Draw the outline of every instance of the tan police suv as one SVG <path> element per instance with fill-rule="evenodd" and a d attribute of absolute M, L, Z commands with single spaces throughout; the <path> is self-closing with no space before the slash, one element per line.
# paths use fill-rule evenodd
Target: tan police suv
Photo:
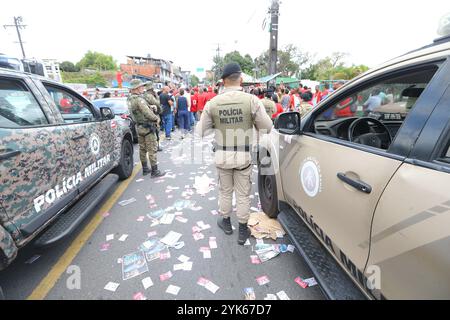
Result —
<path fill-rule="evenodd" d="M 259 150 L 259 192 L 263 209 L 269 215 L 278 218 L 311 268 L 326 295 L 334 299 L 450 299 L 450 37 L 443 37 L 428 46 L 401 56 L 352 80 L 336 91 L 303 118 L 297 113 L 285 113 L 280 115 L 271 134 L 261 140 Z"/>

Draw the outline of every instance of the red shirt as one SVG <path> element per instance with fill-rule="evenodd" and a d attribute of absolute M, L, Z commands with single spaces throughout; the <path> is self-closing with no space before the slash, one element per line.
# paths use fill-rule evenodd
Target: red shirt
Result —
<path fill-rule="evenodd" d="M 276 104 L 277 111 L 276 113 L 272 115 L 272 119 L 276 119 L 276 117 L 280 114 L 284 112 L 282 105 L 279 103 Z"/>
<path fill-rule="evenodd" d="M 62 111 L 66 113 L 70 113 L 71 111 L 72 105 L 68 99 L 66 98 L 62 98 L 60 101 L 60 106 Z"/>
<path fill-rule="evenodd" d="M 207 93 L 202 93 L 198 95 L 197 110 L 198 111 L 203 111 L 204 108 L 207 101 Z"/>
<path fill-rule="evenodd" d="M 335 115 L 338 117 L 352 117 L 354 116 L 354 112 L 352 112 L 350 107 L 353 102 L 353 98 L 349 97 L 348 98 L 344 100 L 339 103 L 339 106 L 347 106 L 341 110 L 335 109 Z"/>
<path fill-rule="evenodd" d="M 195 93 L 195 94 L 191 96 L 191 112 L 197 112 L 198 104 L 198 93 Z"/>

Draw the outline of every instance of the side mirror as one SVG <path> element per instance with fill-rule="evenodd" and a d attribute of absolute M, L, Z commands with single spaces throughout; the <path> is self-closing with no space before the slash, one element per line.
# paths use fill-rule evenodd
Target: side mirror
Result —
<path fill-rule="evenodd" d="M 102 107 L 101 106 L 100 111 L 102 118 L 102 120 L 110 120 L 114 119 L 115 115 L 113 111 L 108 107 Z"/>
<path fill-rule="evenodd" d="M 301 132 L 300 125 L 301 121 L 301 117 L 299 112 L 285 112 L 287 113 L 283 113 L 278 116 L 275 122 L 274 128 L 278 130 L 280 133 L 288 135 L 299 135 Z"/>

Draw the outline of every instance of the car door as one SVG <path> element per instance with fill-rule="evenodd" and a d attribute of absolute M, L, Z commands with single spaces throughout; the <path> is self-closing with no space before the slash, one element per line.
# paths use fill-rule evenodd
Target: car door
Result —
<path fill-rule="evenodd" d="M 0 75 L 0 137 L 1 141 L 0 150 L 0 206 L 3 207 L 10 221 L 6 226 L 17 242 L 25 239 L 40 228 L 74 198 L 77 193 L 76 189 L 63 188 L 63 178 L 68 177 L 72 174 L 70 166 L 70 154 L 66 154 L 63 145 L 67 142 L 65 134 L 56 124 L 56 120 L 51 110 L 40 95 L 29 78 L 10 75 Z"/>
<path fill-rule="evenodd" d="M 66 132 L 69 138 L 69 144 L 73 154 L 73 164 L 76 168 L 77 175 L 76 184 L 80 192 L 84 192 L 103 175 L 111 170 L 113 165 L 113 154 L 116 142 L 116 138 L 113 133 L 112 129 L 116 124 L 114 120 L 102 121 L 99 112 L 86 100 L 73 91 L 65 87 L 56 84 L 43 81 L 44 86 L 56 107 L 62 127 Z"/>
<path fill-rule="evenodd" d="M 446 90 L 418 139 L 411 153 L 397 172 L 381 197 L 374 219 L 371 241 L 371 252 L 368 265 L 380 269 L 380 293 L 388 299 L 448 299 L 450 295 L 450 257 L 448 250 L 450 243 L 450 198 L 449 194 L 450 182 L 450 67 L 447 63 L 447 77 L 440 82 L 442 88 Z"/>
<path fill-rule="evenodd" d="M 302 135 L 282 137 L 280 154 L 283 161 L 280 165 L 285 198 L 303 217 L 329 250 L 364 290 L 368 284 L 364 273 L 370 249 L 369 241 L 373 215 L 379 199 L 390 180 L 402 164 L 404 156 L 391 151 L 396 145 L 396 138 L 403 123 L 423 92 L 428 83 L 433 77 L 438 67 L 434 64 L 426 67 L 381 72 L 374 76 L 364 79 L 337 92 L 306 118 Z M 366 101 L 381 92 L 394 92 L 394 101 L 384 103 L 377 99 L 379 105 L 371 105 L 369 110 Z M 354 127 L 352 140 L 348 132 L 358 120 L 361 125 Z M 342 108 L 348 108 L 345 117 L 340 117 Z M 420 90 L 410 90 L 420 85 Z"/>

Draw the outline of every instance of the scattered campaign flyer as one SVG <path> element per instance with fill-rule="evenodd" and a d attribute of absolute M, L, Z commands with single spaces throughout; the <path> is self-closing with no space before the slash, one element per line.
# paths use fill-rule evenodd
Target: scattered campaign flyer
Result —
<path fill-rule="evenodd" d="M 179 292 L 181 288 L 177 286 L 171 285 L 169 285 L 168 289 L 167 287 L 166 293 L 172 294 L 174 295 L 178 295 Z"/>
<path fill-rule="evenodd" d="M 143 285 L 145 290 L 146 290 L 154 285 L 154 284 L 150 277 L 149 277 L 142 279 L 142 283 Z"/>
<path fill-rule="evenodd" d="M 190 257 L 188 257 L 184 255 L 180 255 L 177 259 L 181 262 L 184 263 L 190 260 Z"/>
<path fill-rule="evenodd" d="M 129 235 L 125 234 L 123 234 L 119 239 L 119 241 L 123 242 L 127 240 L 125 239 L 127 239 Z"/>
<path fill-rule="evenodd" d="M 217 249 L 217 246 L 216 237 L 210 237 L 209 240 L 209 245 L 210 249 Z"/>
<path fill-rule="evenodd" d="M 256 300 L 256 296 L 253 288 L 245 288 L 244 291 L 245 296 L 245 300 Z"/>
<path fill-rule="evenodd" d="M 318 285 L 318 284 L 315 278 L 313 277 L 314 278 L 303 279 L 304 282 L 308 284 L 308 287 L 310 287 Z"/>
<path fill-rule="evenodd" d="M 147 217 L 154 220 L 158 220 L 165 214 L 165 210 L 161 209 L 159 210 L 157 210 L 152 212 L 148 214 L 147 213 Z"/>
<path fill-rule="evenodd" d="M 158 238 L 151 238 L 145 242 L 139 247 L 145 254 L 145 256 L 148 262 L 158 259 L 160 259 L 161 255 L 161 251 L 162 252 L 167 249 L 166 245 L 160 242 Z"/>
<path fill-rule="evenodd" d="M 270 282 L 269 278 L 266 276 L 263 276 L 256 278 L 257 283 L 261 286 L 266 284 Z"/>
<path fill-rule="evenodd" d="M 175 216 L 174 214 L 164 214 L 160 220 L 160 224 L 163 224 L 168 225 L 172 224 L 173 220 L 174 220 Z"/>
<path fill-rule="evenodd" d="M 291 300 L 288 296 L 285 291 L 281 291 L 277 293 L 278 298 L 281 300 Z"/>
<path fill-rule="evenodd" d="M 169 246 L 172 246 L 177 243 L 182 236 L 182 234 L 172 231 L 170 231 L 164 238 L 159 241 Z"/>
<path fill-rule="evenodd" d="M 173 275 L 171 271 L 169 271 L 165 273 L 160 275 L 160 279 L 161 281 L 165 281 L 171 278 Z"/>
<path fill-rule="evenodd" d="M 308 283 L 307 283 L 299 277 L 297 277 L 294 281 L 301 287 L 304 289 L 308 287 Z"/>
<path fill-rule="evenodd" d="M 123 256 L 122 261 L 122 273 L 124 281 L 133 278 L 142 274 L 148 271 L 148 266 L 143 251 L 139 251 Z"/>
<path fill-rule="evenodd" d="M 121 206 L 125 206 L 137 201 L 135 198 L 131 198 L 131 199 L 120 201 L 118 204 Z"/>
<path fill-rule="evenodd" d="M 106 290 L 113 292 L 115 292 L 120 285 L 120 284 L 112 282 L 110 282 L 103 288 Z"/>

